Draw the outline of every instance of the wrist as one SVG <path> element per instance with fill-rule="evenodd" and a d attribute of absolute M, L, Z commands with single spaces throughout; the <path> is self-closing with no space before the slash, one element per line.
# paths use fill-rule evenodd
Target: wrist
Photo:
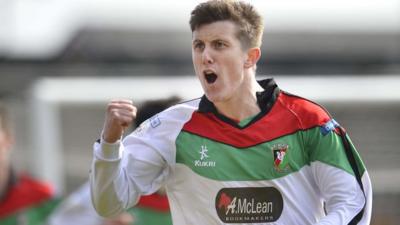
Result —
<path fill-rule="evenodd" d="M 112 137 L 105 135 L 104 136 L 104 132 L 102 132 L 101 137 L 101 143 L 108 144 L 119 144 L 121 140 L 121 137 L 123 136 L 110 136 Z"/>

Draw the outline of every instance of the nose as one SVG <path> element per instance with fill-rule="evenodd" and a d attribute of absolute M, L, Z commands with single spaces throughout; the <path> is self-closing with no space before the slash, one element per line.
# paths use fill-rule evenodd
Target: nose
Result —
<path fill-rule="evenodd" d="M 208 64 L 212 64 L 214 61 L 211 53 L 209 49 L 207 48 L 205 48 L 202 53 L 202 60 L 203 64 L 207 65 Z"/>

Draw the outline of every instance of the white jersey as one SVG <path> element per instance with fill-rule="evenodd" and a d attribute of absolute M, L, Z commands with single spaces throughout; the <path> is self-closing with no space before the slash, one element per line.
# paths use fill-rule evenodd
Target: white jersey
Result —
<path fill-rule="evenodd" d="M 140 196 L 155 192 L 162 186 L 166 187 L 171 209 L 173 223 L 178 225 L 205 224 L 267 224 L 271 225 L 332 224 L 369 224 L 371 214 L 372 194 L 368 173 L 350 141 L 346 135 L 339 133 L 339 125 L 319 106 L 307 100 L 282 92 L 270 80 L 264 83 L 265 91 L 259 97 L 259 102 L 262 112 L 245 125 L 241 126 L 216 112 L 214 106 L 205 97 L 174 106 L 148 120 L 120 143 L 111 144 L 100 142 L 94 143 L 94 161 L 90 177 L 93 203 L 97 211 L 104 216 L 114 215 L 136 204 Z"/>

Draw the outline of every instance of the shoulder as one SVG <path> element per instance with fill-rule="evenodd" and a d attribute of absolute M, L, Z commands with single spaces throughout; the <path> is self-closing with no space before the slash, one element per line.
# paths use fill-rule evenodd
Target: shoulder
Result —
<path fill-rule="evenodd" d="M 294 115 L 295 115 L 305 129 L 310 128 L 316 126 L 320 126 L 332 119 L 328 111 L 322 106 L 308 99 L 295 95 L 289 93 L 284 91 L 281 91 L 278 101 L 288 110 Z"/>
<path fill-rule="evenodd" d="M 13 186 L 11 186 L 8 193 L 6 198 L 4 200 L 0 205 L 0 216 L 3 215 L 11 214 L 20 210 L 31 207 L 34 207 L 42 203 L 50 201 L 53 199 L 56 199 L 54 191 L 51 185 L 37 180 L 27 175 L 21 175 Z"/>
<path fill-rule="evenodd" d="M 186 119 L 186 117 L 190 117 L 192 113 L 198 109 L 200 101 L 200 98 L 196 99 L 195 99 L 179 103 L 170 107 L 156 115 L 158 116 L 158 117 L 166 119 L 170 118 L 181 119 Z"/>
<path fill-rule="evenodd" d="M 193 112 L 197 110 L 199 105 L 200 99 L 195 99 L 185 102 L 179 103 L 168 108 L 159 113 L 154 115 L 150 118 L 145 121 L 137 127 L 133 133 L 136 136 L 142 136 L 146 134 L 155 135 L 159 133 L 153 131 L 164 131 L 168 131 L 171 135 L 178 131 L 182 128 L 183 124 L 187 122 L 192 116 Z M 160 134 L 164 135 L 164 133 L 160 133 Z M 149 133 L 148 131 L 152 131 Z"/>
<path fill-rule="evenodd" d="M 165 110 L 164 111 L 164 112 L 179 111 L 193 111 L 198 109 L 201 99 L 202 98 L 197 98 L 195 99 L 194 99 L 182 102 L 174 105 L 170 107 Z"/>
<path fill-rule="evenodd" d="M 17 186 L 16 189 L 19 193 L 20 197 L 25 197 L 30 200 L 39 202 L 50 198 L 53 197 L 54 193 L 54 189 L 51 185 L 41 181 L 35 179 L 27 175 L 21 175 Z"/>

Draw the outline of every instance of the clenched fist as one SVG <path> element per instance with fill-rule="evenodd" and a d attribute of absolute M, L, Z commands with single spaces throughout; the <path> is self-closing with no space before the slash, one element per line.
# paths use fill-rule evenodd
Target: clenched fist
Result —
<path fill-rule="evenodd" d="M 111 143 L 118 141 L 121 137 L 125 129 L 134 121 L 136 117 L 137 109 L 133 104 L 134 103 L 130 100 L 121 99 L 123 100 L 112 100 L 107 106 L 106 116 L 104 125 L 103 130 L 103 138 L 106 142 Z"/>

